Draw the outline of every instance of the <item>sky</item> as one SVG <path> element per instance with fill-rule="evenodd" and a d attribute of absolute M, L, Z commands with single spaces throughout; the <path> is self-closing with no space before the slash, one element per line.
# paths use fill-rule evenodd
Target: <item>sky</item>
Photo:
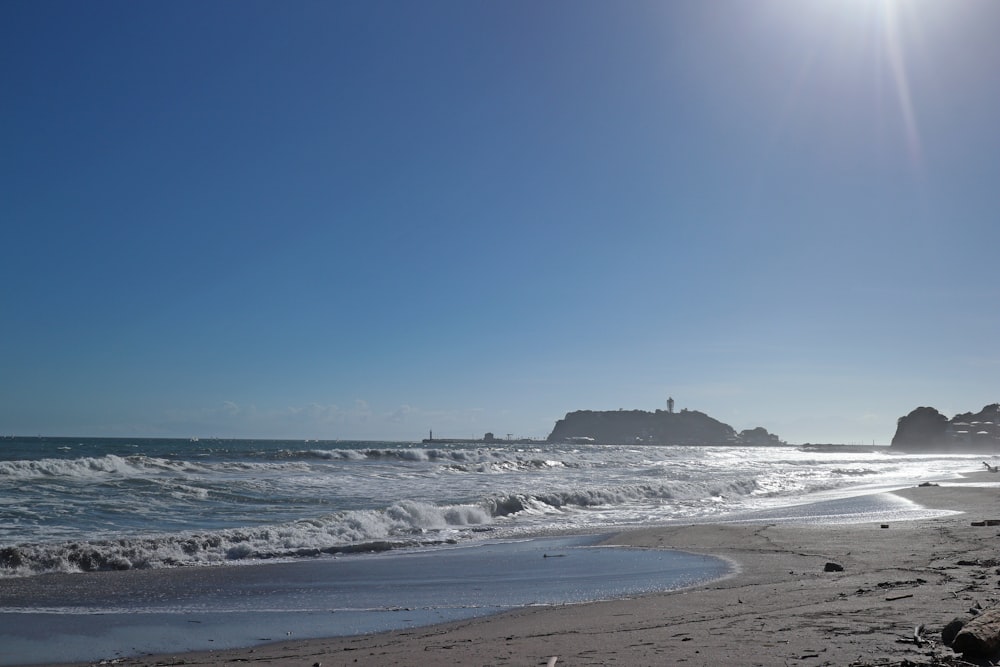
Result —
<path fill-rule="evenodd" d="M 741 429 L 762 426 L 789 442 L 890 443 L 898 418 L 923 405 L 950 416 L 1000 401 L 1000 39 L 1000 3 L 984 0 L 686 0 L 655 2 L 424 0 L 311 2 L 6 0 L 0 14 L 0 434 L 413 440 L 426 437 L 545 436 L 568 411 L 666 408 L 667 398 Z"/>

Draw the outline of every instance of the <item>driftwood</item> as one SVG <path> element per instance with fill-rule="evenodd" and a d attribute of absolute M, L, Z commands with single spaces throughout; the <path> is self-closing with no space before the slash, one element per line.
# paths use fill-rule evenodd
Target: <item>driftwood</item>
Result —
<path fill-rule="evenodd" d="M 982 612 L 977 616 L 966 623 L 955 637 L 952 646 L 953 650 L 962 653 L 965 658 L 990 658 L 1000 651 L 1000 608 L 994 608 Z"/>

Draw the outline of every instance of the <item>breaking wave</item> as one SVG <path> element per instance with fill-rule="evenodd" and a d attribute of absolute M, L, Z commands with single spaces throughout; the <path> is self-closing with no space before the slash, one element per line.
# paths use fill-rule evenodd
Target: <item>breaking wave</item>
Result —
<path fill-rule="evenodd" d="M 374 448 L 363 450 L 340 449 L 332 450 L 310 450 L 302 452 L 289 452 L 288 456 L 327 461 L 367 461 L 427 463 L 436 463 L 451 471 L 471 473 L 495 473 L 580 467 L 580 462 L 540 456 L 541 452 L 528 450 L 518 452 L 507 449 L 479 449 Z"/>
<path fill-rule="evenodd" d="M 53 459 L 0 461 L 0 481 L 12 482 L 18 480 L 47 479 L 62 479 L 82 481 L 131 478 L 140 478 L 170 475 L 181 476 L 257 472 L 287 472 L 307 469 L 307 464 L 298 462 L 273 463 L 236 461 L 212 462 L 194 462 L 140 455 L 122 456 L 111 454 L 100 457 L 88 457 L 73 459 Z"/>
<path fill-rule="evenodd" d="M 499 537 L 558 532 L 590 532 L 676 520 L 691 520 L 790 504 L 819 492 L 908 484 L 970 468 L 970 462 L 957 457 L 896 456 L 890 453 L 803 452 L 790 448 L 676 447 L 550 444 L 492 446 L 370 442 L 146 440 L 139 443 L 93 439 L 9 439 L 0 459 L 0 577 L 29 576 L 40 573 L 190 566 L 299 558 L 437 544 L 489 535 Z"/>
<path fill-rule="evenodd" d="M 135 477 L 153 474 L 172 473 L 188 473 L 203 470 L 199 466 L 185 461 L 176 461 L 139 455 L 131 456 L 106 455 L 101 457 L 87 457 L 75 459 L 51 459 L 4 461 L 0 462 L 0 478 L 28 480 L 42 478 L 77 478 L 82 480 L 112 477 Z"/>
<path fill-rule="evenodd" d="M 203 532 L 191 532 L 116 539 L 77 541 L 52 544 L 27 544 L 0 548 L 0 576 L 23 576 L 53 572 L 79 572 L 139 569 L 230 563 L 236 561 L 298 558 L 350 552 L 373 551 L 454 541 L 453 533 L 487 524 L 492 520 L 489 514 L 478 506 L 457 506 L 439 507 L 406 500 L 381 511 L 371 510 L 339 512 L 319 517 L 274 525 Z"/>
<path fill-rule="evenodd" d="M 141 569 L 230 563 L 240 561 L 302 558 L 343 553 L 375 551 L 454 542 L 473 533 L 492 530 L 497 519 L 506 523 L 543 514 L 586 510 L 591 508 L 670 499 L 698 500 L 709 497 L 749 495 L 758 488 L 753 478 L 720 484 L 700 484 L 684 482 L 627 485 L 602 488 L 501 495 L 474 504 L 438 505 L 416 501 L 401 501 L 381 510 L 344 511 L 275 525 L 109 539 L 27 544 L 0 548 L 0 576 L 27 576 L 41 573 Z"/>
<path fill-rule="evenodd" d="M 659 484 L 641 484 L 591 489 L 568 490 L 536 494 L 513 494 L 496 497 L 485 502 L 492 516 L 499 517 L 515 515 L 522 512 L 543 512 L 556 511 L 566 508 L 589 508 L 607 506 L 618 506 L 650 501 L 675 500 L 697 501 L 708 499 L 751 495 L 759 489 L 755 479 L 744 479 L 720 483 L 698 483 L 674 482 Z"/>

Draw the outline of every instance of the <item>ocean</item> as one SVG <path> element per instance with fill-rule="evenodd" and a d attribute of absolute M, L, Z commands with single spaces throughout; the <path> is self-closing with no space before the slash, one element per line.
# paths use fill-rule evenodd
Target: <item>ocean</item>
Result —
<path fill-rule="evenodd" d="M 678 447 L 540 444 L 434 444 L 385 442 L 45 438 L 1 438 L 0 443 L 0 665 L 110 661 L 145 654 L 243 647 L 280 639 L 341 636 L 429 625 L 529 606 L 571 604 L 696 586 L 732 573 L 735 565 L 721 558 L 675 551 L 601 546 L 603 536 L 628 528 L 684 522 L 745 521 L 829 523 L 917 519 L 949 513 L 926 509 L 884 491 L 981 468 L 981 456 L 903 454 L 869 450 L 815 451 L 793 447 Z"/>
<path fill-rule="evenodd" d="M 541 444 L 519 445 L 454 444 L 429 446 L 416 443 L 378 442 L 69 438 L 12 438 L 0 439 L 0 578 L 110 570 L 153 569 L 331 558 L 345 554 L 372 554 L 401 549 L 432 549 L 487 540 L 517 539 L 533 535 L 589 534 L 672 522 L 734 520 L 764 512 L 772 520 L 805 520 L 793 508 L 823 500 L 821 521 L 894 520 L 927 516 L 927 511 L 888 495 L 881 504 L 851 505 L 846 499 L 980 468 L 982 456 L 905 454 L 882 451 L 814 451 L 793 447 L 684 447 Z"/>

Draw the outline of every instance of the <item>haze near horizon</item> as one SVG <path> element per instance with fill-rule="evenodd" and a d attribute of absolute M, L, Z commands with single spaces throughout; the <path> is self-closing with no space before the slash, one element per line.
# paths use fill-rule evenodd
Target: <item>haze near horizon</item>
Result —
<path fill-rule="evenodd" d="M 998 3 L 887 0 L 604 2 L 75 2 L 0 3 L 0 65 L 5 103 L 0 106 L 0 208 L 5 252 L 1 264 L 0 433 L 27 435 L 230 437 L 406 440 L 503 434 L 542 438 L 572 410 L 665 409 L 667 397 L 741 429 L 762 426 L 790 442 L 889 443 L 898 418 L 925 404 L 950 416 L 998 401 L 1000 155 Z"/>

